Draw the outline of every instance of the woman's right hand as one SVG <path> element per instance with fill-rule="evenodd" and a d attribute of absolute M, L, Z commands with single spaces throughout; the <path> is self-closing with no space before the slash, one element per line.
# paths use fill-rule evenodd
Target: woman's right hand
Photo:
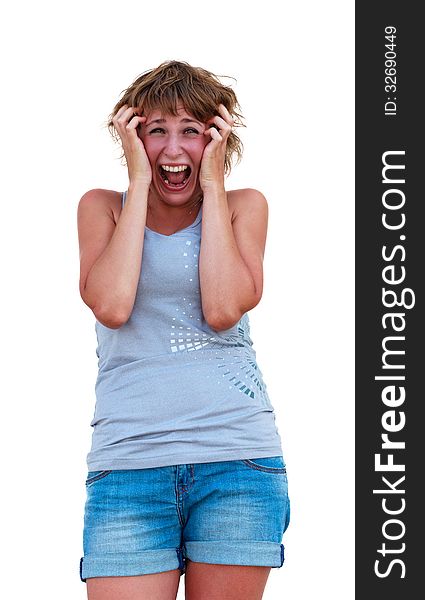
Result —
<path fill-rule="evenodd" d="M 117 112 L 112 121 L 121 139 L 124 152 L 126 159 L 130 183 L 137 182 L 145 183 L 149 186 L 152 180 L 152 169 L 142 141 L 137 134 L 137 127 L 147 120 L 145 116 L 132 116 L 138 110 L 125 104 Z"/>

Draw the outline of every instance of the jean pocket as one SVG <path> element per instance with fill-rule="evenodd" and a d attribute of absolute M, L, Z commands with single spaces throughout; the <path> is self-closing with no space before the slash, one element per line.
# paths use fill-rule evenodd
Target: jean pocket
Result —
<path fill-rule="evenodd" d="M 89 471 L 85 482 L 86 486 L 89 485 L 95 481 L 96 481 L 105 477 L 113 471 L 111 470 L 100 470 L 96 471 Z"/>
<path fill-rule="evenodd" d="M 242 462 L 248 467 L 252 469 L 270 473 L 282 474 L 286 474 L 286 465 L 282 456 L 272 456 L 274 457 L 269 457 L 246 459 L 242 459 Z"/>

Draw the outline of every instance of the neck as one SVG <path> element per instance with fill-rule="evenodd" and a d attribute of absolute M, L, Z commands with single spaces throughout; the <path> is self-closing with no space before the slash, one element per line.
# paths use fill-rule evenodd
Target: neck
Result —
<path fill-rule="evenodd" d="M 196 219 L 202 204 L 203 197 L 201 192 L 201 194 L 182 205 L 174 206 L 167 204 L 160 199 L 148 198 L 148 210 L 146 223 L 147 227 L 156 231 L 162 232 L 166 235 L 175 232 L 192 224 Z"/>

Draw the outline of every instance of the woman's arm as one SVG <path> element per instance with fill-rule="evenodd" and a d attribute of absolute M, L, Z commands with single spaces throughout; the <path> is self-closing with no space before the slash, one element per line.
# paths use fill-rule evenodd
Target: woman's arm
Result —
<path fill-rule="evenodd" d="M 205 318 L 210 326 L 217 331 L 228 329 L 238 322 L 242 315 L 257 305 L 261 299 L 263 287 L 263 260 L 267 233 L 268 213 L 267 201 L 261 193 L 254 189 L 246 189 L 238 191 L 235 200 L 234 220 L 231 222 L 227 198 L 225 190 L 220 188 L 214 189 L 210 188 L 204 192 L 201 247 L 199 267 L 202 307 Z"/>
<path fill-rule="evenodd" d="M 80 293 L 83 300 L 92 310 L 99 322 L 110 328 L 118 328 L 128 320 L 133 309 L 141 268 L 148 195 L 152 176 L 152 170 L 142 141 L 137 134 L 137 127 L 146 120 L 146 116 L 141 117 L 130 107 L 125 104 L 117 112 L 113 119 L 113 124 L 121 139 L 128 169 L 129 185 L 126 201 L 116 225 L 111 207 L 110 199 L 105 196 L 112 193 L 106 190 L 91 190 L 84 195 L 79 202 L 77 219 L 80 251 Z"/>
<path fill-rule="evenodd" d="M 115 224 L 109 200 L 105 195 L 110 194 L 108 190 L 90 190 L 81 198 L 78 208 L 78 230 L 80 253 L 80 293 L 83 300 L 92 310 L 99 322 L 110 328 L 118 328 L 128 320 L 134 305 L 141 267 L 149 186 L 145 182 L 130 183 L 125 204 L 116 225 Z"/>
<path fill-rule="evenodd" d="M 231 220 L 224 183 L 225 157 L 227 142 L 235 121 L 222 103 L 218 107 L 218 114 L 207 121 L 207 126 L 203 133 L 211 138 L 204 148 L 200 171 L 200 184 L 204 194 L 202 228 L 202 238 L 199 264 L 202 308 L 205 318 L 210 326 L 217 331 L 228 329 L 237 323 L 243 314 L 258 304 L 262 296 L 263 274 L 262 266 L 266 237 L 268 213 L 266 198 L 255 189 L 239 190 L 238 195 L 239 201 L 235 204 L 233 224 Z"/>

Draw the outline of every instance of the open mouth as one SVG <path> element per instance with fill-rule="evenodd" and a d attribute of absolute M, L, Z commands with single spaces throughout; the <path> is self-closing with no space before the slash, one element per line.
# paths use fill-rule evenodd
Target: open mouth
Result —
<path fill-rule="evenodd" d="M 185 188 L 190 178 L 192 173 L 191 168 L 187 165 L 185 169 L 177 171 L 165 169 L 161 166 L 159 166 L 159 172 L 163 183 L 166 188 L 172 190 L 180 190 Z"/>

